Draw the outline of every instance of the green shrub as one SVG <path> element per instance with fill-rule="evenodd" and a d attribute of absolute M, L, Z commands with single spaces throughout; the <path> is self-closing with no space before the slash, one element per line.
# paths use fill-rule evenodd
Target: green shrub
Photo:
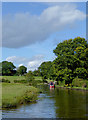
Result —
<path fill-rule="evenodd" d="M 27 80 L 14 80 L 14 83 L 27 83 Z"/>
<path fill-rule="evenodd" d="M 79 78 L 75 78 L 74 80 L 73 78 L 72 84 L 73 86 L 80 87 L 87 87 L 87 80 L 86 80 Z"/>
<path fill-rule="evenodd" d="M 0 81 L 1 82 L 10 83 L 10 81 L 6 79 L 2 78 Z"/>

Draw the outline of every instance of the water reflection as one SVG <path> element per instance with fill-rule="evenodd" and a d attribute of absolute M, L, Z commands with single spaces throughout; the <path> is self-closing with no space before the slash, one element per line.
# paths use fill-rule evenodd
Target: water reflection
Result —
<path fill-rule="evenodd" d="M 58 106 L 56 110 L 56 117 L 65 118 L 86 118 L 85 113 L 86 115 L 86 103 L 87 105 L 86 100 L 86 93 L 81 91 L 74 90 L 64 89 L 56 89 L 55 96 L 55 102 L 56 100 L 55 106 Z"/>

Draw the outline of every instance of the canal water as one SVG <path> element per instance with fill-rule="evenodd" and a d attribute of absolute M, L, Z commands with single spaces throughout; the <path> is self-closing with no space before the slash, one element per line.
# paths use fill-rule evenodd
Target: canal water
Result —
<path fill-rule="evenodd" d="M 39 88 L 43 90 L 43 91 L 44 92 L 39 95 L 39 98 L 36 103 L 23 105 L 15 109 L 5 110 L 2 111 L 2 117 L 5 118 L 82 118 L 86 119 L 88 116 L 88 111 L 87 113 L 88 106 L 87 108 L 88 104 L 87 98 L 88 96 L 88 92 L 80 90 L 73 90 L 61 88 L 57 88 L 53 89 L 50 90 L 48 86 L 46 85 Z"/>

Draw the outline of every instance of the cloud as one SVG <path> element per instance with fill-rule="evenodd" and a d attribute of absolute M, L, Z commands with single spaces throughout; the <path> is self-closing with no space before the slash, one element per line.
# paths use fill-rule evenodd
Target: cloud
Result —
<path fill-rule="evenodd" d="M 16 64 L 23 64 L 24 62 L 24 64 L 30 60 L 28 59 L 23 57 L 11 56 L 7 58 L 6 57 L 6 61 L 12 62 Z"/>
<path fill-rule="evenodd" d="M 14 65 L 15 63 L 18 67 L 23 65 L 26 66 L 28 71 L 31 70 L 32 70 L 32 71 L 36 69 L 40 66 L 43 61 L 44 63 L 44 56 L 42 55 L 35 55 L 37 56 L 33 56 L 33 57 L 29 59 L 30 58 L 19 57 L 15 56 L 11 56 L 7 58 L 6 57 L 6 61 L 13 62 Z"/>
<path fill-rule="evenodd" d="M 19 64 L 19 68 L 21 66 L 23 66 L 23 64 Z"/>
<path fill-rule="evenodd" d="M 63 4 L 63 6 L 58 5 L 52 6 L 49 7 L 44 10 L 43 11 L 40 15 L 32 15 L 29 13 L 19 13 L 12 15 L 7 15 L 3 17 L 2 32 L 2 43 L 3 47 L 12 48 L 18 48 L 26 46 L 33 44 L 37 42 L 41 42 L 45 40 L 51 35 L 54 33 L 63 29 L 66 27 L 69 27 L 69 29 L 71 25 L 78 21 L 86 19 L 85 18 L 85 14 L 79 10 L 73 5 L 67 4 Z"/>

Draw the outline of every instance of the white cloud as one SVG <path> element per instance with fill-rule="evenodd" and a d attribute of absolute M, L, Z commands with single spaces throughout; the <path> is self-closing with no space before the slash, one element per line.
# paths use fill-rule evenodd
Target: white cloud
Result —
<path fill-rule="evenodd" d="M 21 66 L 23 66 L 23 64 L 19 64 L 19 68 Z"/>
<path fill-rule="evenodd" d="M 22 64 L 28 62 L 28 59 L 27 59 L 23 57 L 11 56 L 7 58 L 6 57 L 6 61 L 13 62 L 16 64 Z"/>
<path fill-rule="evenodd" d="M 2 41 L 3 47 L 12 48 L 17 48 L 30 45 L 36 42 L 40 42 L 46 40 L 51 34 L 61 30 L 62 29 L 63 29 L 67 26 L 69 27 L 76 22 L 81 20 L 85 19 L 85 14 L 79 10 L 73 5 L 67 4 L 63 4 L 63 6 L 58 5 L 52 6 L 49 7 L 42 12 L 40 16 L 34 15 L 29 14 L 31 13 L 18 13 L 14 15 L 8 15 L 3 17 L 3 22 L 2 26 L 3 26 L 2 32 L 3 38 L 2 36 L 3 43 Z"/>
<path fill-rule="evenodd" d="M 6 58 L 6 61 L 13 62 L 13 64 L 19 65 L 18 66 L 18 67 L 23 65 L 26 66 L 28 71 L 30 70 L 34 70 L 38 68 L 41 64 L 43 61 L 44 63 L 44 58 L 43 60 L 44 56 L 42 55 L 37 55 L 33 57 L 29 59 L 30 58 L 26 58 L 22 57 L 13 56 Z"/>

